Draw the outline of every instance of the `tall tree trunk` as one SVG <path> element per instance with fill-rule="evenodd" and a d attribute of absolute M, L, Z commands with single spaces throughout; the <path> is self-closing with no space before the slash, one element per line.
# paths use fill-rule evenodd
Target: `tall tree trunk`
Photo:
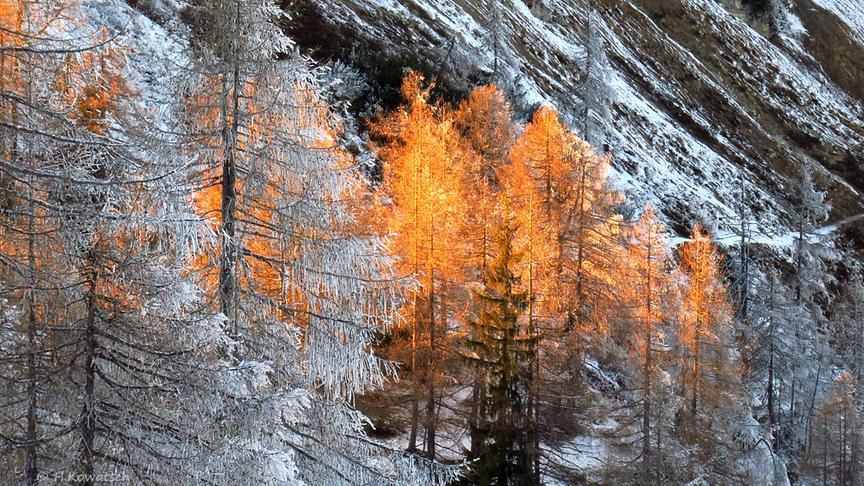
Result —
<path fill-rule="evenodd" d="M 472 458 L 478 458 L 481 454 L 485 436 L 481 431 L 481 427 L 480 423 L 483 410 L 482 411 L 481 400 L 483 397 L 483 381 L 480 371 L 475 372 L 472 394 L 470 416 L 470 433 L 471 445 L 470 454 Z"/>
<path fill-rule="evenodd" d="M 749 246 L 748 241 L 749 221 L 746 215 L 746 206 L 745 202 L 746 198 L 744 179 L 742 175 L 741 182 L 741 200 L 739 204 L 741 211 L 740 217 L 741 221 L 740 260 L 741 272 L 739 285 L 740 291 L 739 313 L 742 323 L 746 323 L 748 317 L 749 305 Z"/>
<path fill-rule="evenodd" d="M 411 336 L 411 367 L 413 376 L 412 381 L 411 418 L 411 424 L 407 449 L 408 452 L 416 452 L 417 448 L 417 439 L 419 424 L 419 404 L 418 399 L 419 389 L 417 382 L 420 375 L 418 368 L 417 357 L 417 340 L 420 317 L 419 305 L 417 291 L 414 294 L 414 319 Z M 415 276 L 418 271 L 415 270 Z"/>
<path fill-rule="evenodd" d="M 230 79 L 230 86 L 227 80 L 223 83 L 222 110 L 222 141 L 223 145 L 221 199 L 221 221 L 220 244 L 221 248 L 219 277 L 220 309 L 228 319 L 228 332 L 233 339 L 239 338 L 236 303 L 236 261 L 239 256 L 236 237 L 237 181 L 237 146 L 239 127 L 240 69 L 238 52 L 233 52 L 233 68 Z M 236 1 L 235 29 L 239 29 L 241 14 L 241 2 Z"/>
<path fill-rule="evenodd" d="M 436 455 L 435 445 L 436 439 L 435 411 L 436 405 L 435 390 L 436 330 L 435 305 L 435 270 L 434 263 L 435 241 L 435 227 L 434 212 L 430 220 L 430 226 L 429 230 L 430 240 L 429 269 L 429 344 L 428 357 L 426 361 L 427 367 L 427 398 L 425 418 L 426 422 L 426 456 L 433 460 Z"/>
<path fill-rule="evenodd" d="M 28 286 L 26 302 L 27 312 L 27 394 L 28 398 L 27 411 L 27 423 L 25 457 L 25 469 L 26 481 L 28 485 L 36 485 L 38 480 L 37 451 L 38 436 L 37 431 L 37 388 L 38 384 L 37 367 L 37 345 L 36 335 L 38 324 L 35 298 L 36 288 L 35 228 L 33 212 L 35 208 L 33 203 L 34 197 L 32 193 L 33 179 L 31 174 L 28 185 L 30 194 L 29 199 L 27 260 L 28 258 Z"/>
<path fill-rule="evenodd" d="M 770 306 L 769 311 L 769 355 L 767 385 L 766 388 L 769 425 L 772 436 L 772 445 L 775 451 L 779 449 L 779 434 L 776 425 L 776 420 L 774 398 L 775 393 L 774 386 L 774 374 L 775 336 L 774 332 L 775 328 L 775 315 L 776 309 L 774 281 L 771 280 L 769 291 Z"/>
<path fill-rule="evenodd" d="M 529 257 L 528 264 L 528 330 L 531 340 L 529 346 L 529 365 L 531 369 L 528 386 L 529 394 L 527 402 L 528 434 L 530 457 L 534 481 L 539 484 L 540 473 L 539 468 L 540 456 L 538 423 L 539 423 L 538 403 L 539 397 L 540 363 L 539 354 L 540 340 L 535 318 L 534 271 L 534 258 L 533 231 L 534 227 L 533 212 L 529 212 L 528 226 L 529 244 L 528 253 Z M 533 209 L 533 200 L 529 202 L 529 207 Z"/>
<path fill-rule="evenodd" d="M 809 450 L 811 423 L 815 407 L 816 399 L 819 387 L 823 365 L 824 350 L 826 345 L 824 339 L 818 356 L 817 373 L 814 382 L 812 396 L 811 394 L 805 425 L 805 434 L 808 440 L 808 448 Z"/>
<path fill-rule="evenodd" d="M 779 446 L 778 436 L 778 432 L 776 429 L 776 423 L 774 399 L 774 354 L 773 329 L 773 321 L 770 326 L 771 330 L 769 335 L 770 335 L 769 353 L 768 374 L 766 391 L 767 397 L 767 402 L 769 425 L 773 440 L 773 445 L 775 449 Z"/>
<path fill-rule="evenodd" d="M 696 328 L 695 331 L 693 355 L 694 363 L 692 378 L 691 413 L 695 417 L 697 413 L 698 384 L 700 377 L 700 335 L 701 325 L 697 316 Z"/>
<path fill-rule="evenodd" d="M 843 405 L 840 411 L 839 416 L 842 425 L 841 426 L 840 455 L 839 463 L 838 467 L 839 471 L 839 475 L 838 480 L 839 484 L 845 486 L 846 482 L 846 455 L 847 443 L 848 425 L 846 405 L 846 398 L 844 394 L 843 401 Z"/>
<path fill-rule="evenodd" d="M 828 414 L 825 414 L 825 416 L 822 420 L 822 486 L 828 486 Z"/>
<path fill-rule="evenodd" d="M 584 295 L 583 290 L 584 268 L 584 252 L 585 212 L 586 168 L 584 165 L 581 169 L 581 174 L 579 192 L 579 198 L 577 234 L 577 250 L 575 295 L 577 302 L 576 313 L 576 330 L 582 329 L 582 322 L 584 311 Z M 588 163 L 583 160 L 583 164 Z"/>
<path fill-rule="evenodd" d="M 651 381 L 652 355 L 651 343 L 653 331 L 652 326 L 652 263 L 651 244 L 649 240 L 647 247 L 646 299 L 645 332 L 644 341 L 645 339 L 645 359 L 643 373 L 643 385 L 644 389 L 643 408 L 642 439 L 643 470 L 644 480 L 654 482 L 650 472 L 651 462 L 650 437 L 651 422 L 650 419 L 651 409 L 650 405 L 651 397 Z"/>
<path fill-rule="evenodd" d="M 94 444 L 96 425 L 95 375 L 96 335 L 96 294 L 97 276 L 95 249 L 91 249 L 88 258 L 88 287 L 85 299 L 87 309 L 85 333 L 83 337 L 84 347 L 84 383 L 83 404 L 79 419 L 79 428 L 81 436 L 81 472 L 83 476 L 82 486 L 92 486 L 95 480 L 94 471 Z"/>
<path fill-rule="evenodd" d="M 796 278 L 795 299 L 797 304 L 801 304 L 802 296 L 802 290 L 801 273 L 803 265 L 803 261 L 802 256 L 804 240 L 804 216 L 802 211 L 799 215 L 798 226 L 797 251 L 795 264 L 796 274 Z"/>
<path fill-rule="evenodd" d="M 417 440 L 419 424 L 419 402 L 418 398 L 420 391 L 418 384 L 420 374 L 418 370 L 417 356 L 418 336 L 421 317 L 419 302 L 419 290 L 415 290 L 413 295 L 414 317 L 411 336 L 411 358 L 412 381 L 411 406 L 411 423 L 407 451 L 412 453 L 417 451 Z M 413 206 L 414 253 L 413 257 L 414 261 L 413 275 L 416 279 L 420 272 L 420 264 L 419 260 L 420 252 L 419 236 L 420 232 L 419 211 L 419 174 L 415 171 L 413 178 L 414 183 Z"/>

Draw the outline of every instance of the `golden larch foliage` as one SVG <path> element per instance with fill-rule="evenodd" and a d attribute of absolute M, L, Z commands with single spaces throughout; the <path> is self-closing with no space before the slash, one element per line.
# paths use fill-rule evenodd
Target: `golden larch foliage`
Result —
<path fill-rule="evenodd" d="M 385 223 L 388 233 L 392 235 L 391 249 L 398 261 L 402 274 L 417 274 L 422 285 L 427 286 L 434 273 L 436 278 L 453 278 L 460 272 L 462 247 L 458 232 L 461 218 L 465 213 L 461 171 L 468 156 L 459 148 L 460 140 L 453 124 L 452 115 L 444 107 L 429 105 L 429 88 L 422 88 L 423 77 L 413 72 L 403 81 L 402 92 L 406 103 L 391 115 L 374 124 L 372 128 L 374 133 L 387 139 L 388 143 L 379 148 L 379 153 L 386 161 L 383 170 L 382 190 L 387 196 Z"/>

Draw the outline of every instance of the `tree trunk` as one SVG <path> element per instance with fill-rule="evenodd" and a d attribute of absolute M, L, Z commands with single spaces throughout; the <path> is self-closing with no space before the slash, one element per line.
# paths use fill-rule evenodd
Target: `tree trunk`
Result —
<path fill-rule="evenodd" d="M 823 341 L 819 354 L 818 359 L 817 372 L 809 405 L 805 425 L 805 434 L 808 439 L 808 447 L 809 449 L 811 422 L 814 410 L 821 377 L 825 345 L 825 341 Z"/>
<path fill-rule="evenodd" d="M 825 414 L 825 416 L 822 420 L 822 486 L 828 486 L 828 414 Z"/>
<path fill-rule="evenodd" d="M 37 353 L 36 330 L 38 326 L 35 298 L 36 286 L 35 233 L 34 220 L 34 209 L 32 191 L 33 179 L 30 175 L 30 206 L 28 218 L 28 288 L 26 301 L 27 313 L 27 388 L 28 403 L 27 408 L 27 424 L 25 458 L 25 466 L 26 484 L 35 485 L 38 480 L 37 451 L 37 378 Z"/>
<path fill-rule="evenodd" d="M 748 317 L 749 305 L 749 248 L 747 236 L 749 229 L 749 221 L 746 216 L 746 206 L 745 201 L 746 197 L 744 180 L 742 176 L 741 181 L 741 200 L 739 204 L 741 209 L 741 216 L 740 262 L 741 268 L 741 272 L 739 285 L 740 289 L 740 315 L 742 323 L 746 323 Z"/>
<path fill-rule="evenodd" d="M 803 264 L 802 256 L 804 237 L 804 217 L 803 212 L 799 215 L 798 227 L 797 252 L 795 265 L 796 271 L 796 285 L 795 292 L 796 303 L 800 304 L 802 299 L 802 293 L 801 272 Z"/>
<path fill-rule="evenodd" d="M 432 263 L 434 255 L 434 218 L 432 218 L 430 228 L 430 269 L 429 292 L 429 344 L 428 357 L 426 361 L 427 365 L 427 399 L 425 415 L 426 423 L 426 454 L 428 458 L 435 459 L 436 454 L 435 445 L 436 438 L 435 409 L 436 404 L 435 391 L 435 387 L 436 333 L 435 302 L 435 283 L 434 267 Z"/>
<path fill-rule="evenodd" d="M 842 421 L 841 432 L 840 449 L 839 472 L 839 484 L 845 486 L 846 484 L 846 455 L 847 443 L 848 425 L 845 396 L 843 398 L 844 402 L 840 412 L 840 420 Z"/>
<path fill-rule="evenodd" d="M 222 138 L 223 148 L 221 198 L 220 267 L 219 276 L 220 310 L 228 319 L 228 330 L 230 337 L 237 339 L 239 335 L 236 304 L 236 260 L 239 256 L 237 249 L 236 228 L 237 188 L 237 146 L 239 127 L 239 119 L 240 77 L 238 53 L 234 52 L 234 63 L 229 87 L 227 82 L 223 82 L 222 111 Z M 236 6 L 235 28 L 239 28 L 241 13 L 241 2 L 237 1 Z"/>
<path fill-rule="evenodd" d="M 643 469 L 644 479 L 653 483 L 650 472 L 651 462 L 650 437 L 650 419 L 651 409 L 650 405 L 651 395 L 651 383 L 652 353 L 651 344 L 653 331 L 652 328 L 652 281 L 651 277 L 652 265 L 651 243 L 649 242 L 647 246 L 646 287 L 646 304 L 645 327 L 645 334 L 644 338 L 645 342 L 645 359 L 643 373 L 643 381 L 644 393 L 643 404 L 642 443 Z"/>
<path fill-rule="evenodd" d="M 770 289 L 770 306 L 769 313 L 770 317 L 769 326 L 769 353 L 768 374 L 766 390 L 769 425 L 772 436 L 772 445 L 776 452 L 779 446 L 779 434 L 776 428 L 776 421 L 774 399 L 775 392 L 774 389 L 774 356 L 775 352 L 774 343 L 775 336 L 774 335 L 776 304 L 774 298 L 774 282 L 772 279 Z"/>
<path fill-rule="evenodd" d="M 536 327 L 534 305 L 535 300 L 534 291 L 534 272 L 533 219 L 529 214 L 529 226 L 528 230 L 529 238 L 528 287 L 528 332 L 531 338 L 529 346 L 529 364 L 531 368 L 528 386 L 529 394 L 527 402 L 528 432 L 530 459 L 532 466 L 532 473 L 535 483 L 539 484 L 540 473 L 539 466 L 540 456 L 538 423 L 539 419 L 538 407 L 539 393 L 539 371 L 540 367 L 539 352 L 539 333 Z"/>
<path fill-rule="evenodd" d="M 776 422 L 774 400 L 774 348 L 773 337 L 772 335 L 769 347 L 769 353 L 768 375 L 766 392 L 767 396 L 767 402 L 769 425 L 773 439 L 775 450 L 778 446 L 778 433 L 776 429 Z M 773 334 L 773 321 L 771 327 L 772 331 L 770 332 Z"/>
<path fill-rule="evenodd" d="M 583 165 L 581 169 L 581 175 L 579 193 L 579 200 L 577 234 L 577 250 L 576 273 L 576 281 L 575 296 L 577 300 L 576 315 L 576 321 L 575 325 L 577 330 L 581 330 L 584 310 L 583 281 L 584 277 L 583 273 L 584 261 L 585 205 L 586 177 L 586 172 L 585 161 L 583 160 Z"/>
<path fill-rule="evenodd" d="M 413 295 L 414 319 L 411 337 L 411 357 L 412 383 L 411 416 L 411 423 L 407 451 L 413 453 L 417 451 L 417 439 L 419 424 L 419 402 L 418 398 L 420 391 L 418 384 L 420 375 L 417 365 L 418 332 L 421 320 L 421 315 L 419 303 L 419 290 L 415 290 Z M 418 175 L 415 170 L 414 177 L 413 209 L 414 251 L 413 274 L 415 278 L 419 275 L 420 265 L 419 259 L 420 251 L 419 236 L 420 232 L 419 217 L 419 184 Z"/>
<path fill-rule="evenodd" d="M 83 339 L 85 347 L 83 352 L 85 358 L 84 371 L 84 401 L 79 420 L 79 428 L 81 435 L 81 471 L 83 475 L 82 486 L 92 486 L 95 480 L 94 471 L 94 444 L 96 424 L 95 395 L 95 373 L 96 335 L 96 288 L 97 278 L 95 250 L 91 249 L 88 261 L 90 271 L 86 299 L 87 312 L 85 332 Z"/>
<path fill-rule="evenodd" d="M 419 421 L 419 406 L 418 399 L 419 389 L 417 382 L 420 375 L 417 366 L 417 342 L 418 328 L 420 321 L 419 303 L 416 291 L 414 297 L 414 308 L 415 312 L 411 338 L 411 367 L 413 376 L 412 381 L 411 420 L 411 424 L 409 437 L 407 451 L 413 453 L 417 451 L 417 440 Z M 415 270 L 415 276 L 418 271 Z"/>
<path fill-rule="evenodd" d="M 472 458 L 476 458 L 480 456 L 483 443 L 484 443 L 484 436 L 481 431 L 480 421 L 481 419 L 481 399 L 483 396 L 483 382 L 481 372 L 477 371 L 474 377 L 470 415 L 470 423 L 471 445 L 470 454 Z"/>
<path fill-rule="evenodd" d="M 691 407 L 691 413 L 695 418 L 697 411 L 697 407 L 698 387 L 700 368 L 700 350 L 699 327 L 697 323 L 696 335 L 694 345 L 694 366 L 692 378 L 693 382 L 692 384 Z"/>

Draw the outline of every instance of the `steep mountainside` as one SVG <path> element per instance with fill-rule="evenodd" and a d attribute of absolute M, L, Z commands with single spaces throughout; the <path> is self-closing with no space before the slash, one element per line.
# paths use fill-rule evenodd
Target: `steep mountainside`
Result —
<path fill-rule="evenodd" d="M 650 202 L 659 207 L 679 234 L 697 218 L 712 220 L 723 233 L 733 226 L 742 177 L 762 241 L 789 231 L 788 209 L 794 202 L 794 187 L 800 163 L 817 166 L 817 182 L 830 192 L 834 221 L 853 219 L 842 230 L 864 248 L 864 225 L 853 218 L 864 211 L 860 190 L 864 190 L 864 88 L 861 84 L 864 52 L 864 4 L 853 0 L 793 0 L 779 29 L 769 29 L 767 21 L 754 20 L 736 0 L 500 0 L 503 69 L 529 107 L 548 100 L 560 108 L 578 129 L 581 122 L 585 75 L 587 18 L 593 8 L 605 24 L 600 26 L 612 67 L 609 80 L 614 96 L 612 103 L 613 130 L 608 143 L 615 157 L 613 178 L 635 203 Z M 375 73 L 386 89 L 396 76 L 381 71 L 382 59 L 395 66 L 422 66 L 448 88 L 458 90 L 488 78 L 493 66 L 488 0 L 295 0 L 284 5 L 293 15 L 292 33 L 302 47 L 320 58 L 359 59 L 363 71 L 363 55 L 375 55 Z"/>

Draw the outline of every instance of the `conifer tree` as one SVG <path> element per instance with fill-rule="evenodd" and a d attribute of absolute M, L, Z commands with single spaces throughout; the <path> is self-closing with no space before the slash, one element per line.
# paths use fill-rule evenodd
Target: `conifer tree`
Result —
<path fill-rule="evenodd" d="M 613 95 L 610 85 L 610 65 L 606 52 L 604 33 L 606 26 L 602 18 L 597 11 L 593 10 L 589 13 L 587 20 L 587 32 L 585 78 L 583 85 L 583 94 L 582 133 L 586 142 L 599 151 L 605 151 L 608 146 L 608 137 L 612 128 L 611 109 Z"/>
<path fill-rule="evenodd" d="M 579 382 L 585 346 L 605 335 L 608 329 L 607 324 L 611 262 L 615 251 L 612 238 L 618 227 L 610 209 L 617 196 L 607 188 L 605 177 L 609 159 L 599 157 L 561 121 L 557 112 L 552 107 L 542 107 L 535 114 L 509 153 L 513 167 L 511 178 L 518 181 L 520 195 L 514 198 L 514 204 L 525 208 L 517 212 L 529 229 L 525 235 L 533 242 L 525 261 L 529 268 L 529 322 L 538 332 L 538 348 L 535 354 L 535 386 L 557 391 L 543 393 L 548 397 L 560 396 L 560 387 L 544 384 L 545 378 L 568 379 L 570 387 Z M 531 413 L 541 418 L 540 388 L 531 399 Z M 544 339 L 563 336 L 564 345 L 545 348 Z M 541 424 L 536 430 L 542 434 L 546 427 Z M 535 448 L 539 449 L 539 438 L 534 438 Z"/>
<path fill-rule="evenodd" d="M 774 450 L 778 451 L 783 450 L 791 444 L 786 398 L 782 392 L 791 385 L 795 359 L 795 330 L 803 317 L 798 306 L 794 303 L 794 295 L 781 281 L 778 271 L 768 271 L 767 282 L 763 283 L 753 303 L 753 323 L 755 330 L 754 340 L 750 343 L 749 371 L 760 390 L 757 394 L 764 393 L 765 409 L 769 433 L 771 434 Z"/>
<path fill-rule="evenodd" d="M 503 187 L 519 228 L 516 236 L 522 255 L 519 264 L 525 290 L 527 294 L 526 324 L 528 333 L 536 337 L 529 350 L 532 377 L 530 393 L 527 404 L 527 416 L 532 423 L 530 439 L 534 448 L 538 453 L 533 456 L 535 460 L 535 477 L 538 473 L 536 465 L 539 461 L 540 425 L 541 418 L 539 394 L 542 380 L 541 349 L 543 333 L 550 329 L 550 317 L 554 318 L 557 308 L 553 307 L 557 273 L 554 256 L 556 252 L 555 223 L 549 221 L 547 212 L 543 206 L 542 196 L 525 162 L 516 158 L 502 172 Z"/>
<path fill-rule="evenodd" d="M 812 442 L 805 460 L 806 466 L 822 484 L 850 486 L 860 483 L 862 466 L 860 452 L 860 447 L 864 434 L 860 407 L 856 403 L 856 391 L 859 387 L 854 376 L 845 371 L 837 377 L 831 389 L 814 414 L 813 435 Z"/>
<path fill-rule="evenodd" d="M 839 306 L 837 324 L 833 329 L 834 348 L 842 362 L 859 382 L 864 376 L 864 279 L 859 275 L 855 275 L 848 284 L 844 297 Z"/>
<path fill-rule="evenodd" d="M 701 474 L 716 478 L 734 478 L 746 472 L 738 469 L 752 451 L 764 451 L 756 447 L 762 442 L 757 423 L 753 420 L 740 378 L 740 356 L 734 341 L 731 324 L 732 310 L 720 269 L 722 260 L 706 232 L 697 223 L 690 238 L 680 250 L 679 274 L 683 277 L 678 325 L 677 351 L 681 361 L 679 380 L 687 405 L 678 410 L 676 433 L 682 442 L 697 446 L 689 460 L 691 478 Z"/>
<path fill-rule="evenodd" d="M 500 76 L 500 66 L 505 62 L 504 47 L 504 42 L 505 28 L 503 22 L 503 15 L 501 9 L 501 0 L 485 0 L 486 32 L 486 43 L 492 52 L 493 60 L 492 80 L 497 81 Z"/>
<path fill-rule="evenodd" d="M 386 213 L 382 219 L 387 233 L 392 234 L 391 249 L 400 273 L 410 275 L 418 281 L 419 287 L 413 290 L 401 312 L 412 327 L 410 364 L 413 375 L 414 392 L 408 450 L 416 451 L 419 420 L 419 397 L 425 395 L 424 426 L 426 430 L 426 456 L 435 458 L 438 391 L 441 372 L 442 333 L 447 327 L 445 283 L 459 281 L 462 271 L 461 254 L 465 251 L 460 237 L 461 219 L 465 213 L 462 189 L 462 165 L 466 160 L 450 113 L 442 107 L 429 105 L 430 88 L 424 88 L 422 76 L 413 72 L 403 80 L 402 91 L 406 106 L 373 125 L 373 131 L 388 143 L 379 149 L 386 162 L 381 192 L 384 202 L 381 207 Z"/>
<path fill-rule="evenodd" d="M 512 120 L 512 112 L 509 104 L 499 89 L 492 84 L 474 89 L 469 97 L 461 102 L 454 114 L 454 124 L 467 146 L 464 151 L 471 152 L 468 166 L 463 172 L 463 186 L 472 190 L 464 192 L 474 210 L 466 214 L 463 226 L 465 233 L 469 240 L 468 257 L 472 262 L 472 267 L 482 272 L 493 245 L 491 241 L 491 228 L 496 200 L 502 183 L 498 174 L 506 161 L 506 157 L 516 137 L 516 129 Z"/>
<path fill-rule="evenodd" d="M 468 340 L 469 359 L 484 372 L 486 379 L 481 399 L 484 403 L 484 414 L 473 433 L 478 435 L 480 447 L 472 453 L 477 459 L 472 466 L 470 479 L 475 484 L 520 485 L 534 484 L 533 462 L 530 429 L 533 425 L 526 409 L 531 386 L 531 343 L 535 338 L 525 326 L 521 318 L 527 306 L 527 293 L 522 289 L 517 266 L 522 256 L 520 251 L 515 248 L 517 227 L 507 196 L 503 198 L 500 217 L 493 238 L 497 248 L 494 256 L 484 273 L 484 287 L 472 294 L 478 303 L 478 316 L 468 322 L 473 336 Z"/>
<path fill-rule="evenodd" d="M 698 223 L 693 230 L 691 238 L 682 248 L 680 258 L 680 269 L 687 278 L 680 320 L 681 329 L 680 342 L 686 347 L 685 362 L 683 369 L 683 382 L 688 390 L 690 404 L 689 409 L 691 415 L 695 417 L 699 409 L 699 401 L 703 394 L 710 393 L 710 375 L 726 366 L 722 361 L 711 363 L 711 359 L 723 359 L 723 350 L 726 344 L 724 330 L 728 327 L 730 318 L 725 286 L 721 283 L 720 265 L 721 259 L 707 234 Z"/>
<path fill-rule="evenodd" d="M 827 249 L 827 237 L 817 232 L 818 226 L 827 219 L 831 208 L 825 193 L 816 188 L 812 175 L 812 169 L 808 166 L 801 166 L 797 187 L 799 198 L 795 207 L 794 215 L 797 220 L 797 231 L 793 256 L 794 271 L 792 278 L 795 294 L 795 300 L 803 317 L 796 321 L 795 336 L 795 348 L 792 375 L 789 420 L 795 441 L 802 444 L 810 438 L 810 423 L 819 394 L 824 391 L 822 385 L 827 366 L 829 349 L 825 329 L 827 319 L 819 302 L 820 297 L 825 296 L 826 284 L 832 280 L 825 263 L 831 259 Z"/>
<path fill-rule="evenodd" d="M 658 427 L 651 422 L 654 415 L 659 415 L 658 411 L 652 411 L 651 407 L 655 400 L 655 379 L 657 363 L 655 342 L 658 331 L 657 327 L 663 319 L 667 288 L 669 284 L 666 268 L 669 258 L 665 227 L 655 219 L 653 208 L 648 206 L 633 229 L 627 236 L 625 243 L 627 250 L 627 260 L 631 267 L 628 279 L 632 279 L 632 285 L 628 288 L 624 298 L 635 302 L 634 317 L 640 330 L 636 334 L 636 341 L 641 349 L 636 352 L 641 363 L 642 408 L 641 413 L 641 434 L 642 476 L 645 481 L 653 480 L 655 474 L 652 470 L 655 460 L 652 451 L 652 427 Z"/>
<path fill-rule="evenodd" d="M 201 477 L 200 457 L 208 451 L 199 429 L 209 423 L 203 415 L 197 424 L 186 419 L 208 397 L 215 321 L 195 314 L 201 298 L 194 283 L 184 277 L 185 267 L 201 236 L 200 219 L 190 212 L 184 193 L 176 191 L 187 174 L 170 166 L 170 154 L 159 152 L 145 141 L 128 111 L 134 93 L 121 77 L 123 50 L 110 33 L 81 28 L 82 14 L 73 3 L 59 8 L 49 2 L 29 4 L 15 3 L 20 22 L 7 32 L 11 41 L 23 47 L 13 64 L 20 78 L 4 87 L 3 100 L 16 100 L 7 113 L 15 149 L 3 154 L 3 170 L 12 182 L 2 192 L 25 195 L 19 208 L 0 215 L 13 275 L 3 279 L 3 294 L 17 299 L 18 276 L 26 279 L 21 326 L 3 328 L 12 345 L 3 347 L 1 360 L 11 370 L 26 361 L 26 428 L 24 467 L 10 467 L 4 474 L 23 470 L 25 483 L 34 484 L 40 473 L 62 482 L 62 475 L 75 475 L 81 484 L 94 484 L 100 475 L 112 473 L 129 480 L 146 476 L 155 481 Z M 15 430 L 21 415 L 3 424 Z"/>
<path fill-rule="evenodd" d="M 455 125 L 472 154 L 469 164 L 463 174 L 463 187 L 474 189 L 463 192 L 472 210 L 465 215 L 462 229 L 466 242 L 466 269 L 464 279 L 466 283 L 481 282 L 494 250 L 493 231 L 495 223 L 496 203 L 503 184 L 501 175 L 509 150 L 516 138 L 516 129 L 509 104 L 499 89 L 493 84 L 474 89 L 469 97 L 460 103 L 454 115 Z M 484 407 L 481 402 L 481 393 L 485 386 L 485 377 L 481 370 L 473 370 L 472 396 L 470 400 L 469 426 L 476 428 Z M 477 435 L 472 433 L 471 451 L 476 451 L 480 446 Z"/>
<path fill-rule="evenodd" d="M 407 483 L 448 481 L 453 476 L 454 468 L 426 468 L 431 462 L 384 447 L 364 436 L 365 418 L 351 407 L 355 395 L 382 382 L 393 370 L 368 349 L 379 329 L 387 329 L 393 317 L 396 279 L 392 279 L 382 240 L 358 231 L 359 200 L 368 190 L 364 176 L 341 146 L 338 120 L 316 92 L 316 78 L 277 23 L 284 14 L 275 3 L 243 0 L 223 1 L 202 0 L 191 4 L 184 13 L 191 27 L 190 69 L 180 73 L 184 105 L 178 108 L 187 136 L 179 141 L 201 184 L 195 196 L 198 209 L 219 237 L 219 245 L 199 260 L 199 267 L 225 320 L 223 356 L 233 366 L 224 392 L 227 398 L 218 436 L 222 464 L 238 464 L 224 473 L 230 482 L 315 481 L 342 484 L 354 481 Z"/>
<path fill-rule="evenodd" d="M 565 315 L 564 322 L 557 323 L 564 329 L 581 329 L 589 322 L 594 329 L 602 331 L 605 327 L 602 304 L 609 265 L 612 232 L 615 226 L 610 208 L 619 197 L 606 187 L 606 173 L 608 169 L 608 159 L 596 156 L 590 146 L 580 139 L 560 120 L 557 112 L 549 107 L 542 107 L 535 115 L 510 153 L 512 161 L 525 164 L 538 189 L 549 230 L 554 236 L 555 247 L 550 255 L 554 262 L 554 272 L 559 288 L 548 296 Z"/>

